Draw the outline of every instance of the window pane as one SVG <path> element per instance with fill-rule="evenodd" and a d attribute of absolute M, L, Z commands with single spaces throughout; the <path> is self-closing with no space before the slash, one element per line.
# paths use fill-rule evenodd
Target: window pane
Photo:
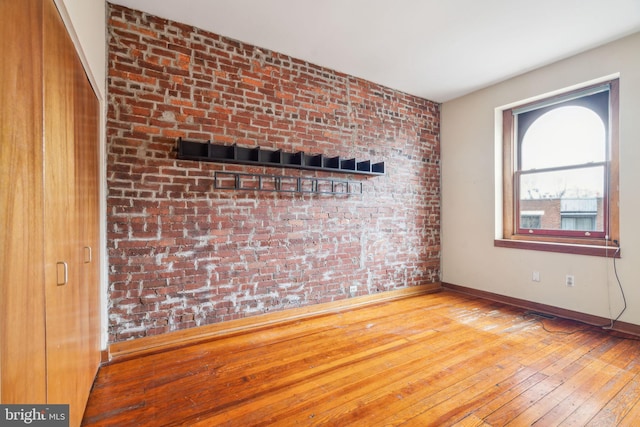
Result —
<path fill-rule="evenodd" d="M 524 173 L 520 175 L 519 185 L 520 197 L 519 228 L 539 228 L 549 230 L 604 231 L 603 199 L 604 191 L 604 166 L 589 167 L 548 172 L 540 172 Z M 538 227 L 533 227 L 530 218 L 531 212 L 535 212 L 540 218 L 540 223 Z"/>
<path fill-rule="evenodd" d="M 528 215 L 524 213 L 521 213 L 520 220 L 521 228 L 533 229 L 537 229 L 541 228 L 541 216 L 535 215 Z"/>
<path fill-rule="evenodd" d="M 582 217 L 578 216 L 562 216 L 561 223 L 562 224 L 561 229 L 566 230 L 596 231 L 596 214 Z"/>
<path fill-rule="evenodd" d="M 541 169 L 561 166 L 585 164 L 591 162 L 601 162 L 606 160 L 606 138 L 605 125 L 598 115 L 593 110 L 579 106 L 567 106 L 554 109 L 544 114 L 533 122 L 524 135 L 521 145 L 521 170 Z"/>

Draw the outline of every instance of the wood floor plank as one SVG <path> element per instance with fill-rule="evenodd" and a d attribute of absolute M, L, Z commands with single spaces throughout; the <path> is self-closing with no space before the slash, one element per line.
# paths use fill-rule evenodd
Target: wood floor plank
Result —
<path fill-rule="evenodd" d="M 637 398 L 631 406 L 630 404 L 630 409 L 624 416 L 619 425 L 622 426 L 637 427 L 640 419 L 640 403 Z M 638 380 L 638 378 L 635 379 Z"/>
<path fill-rule="evenodd" d="M 240 358 L 236 352 L 234 357 L 227 365 L 219 367 L 217 373 L 227 382 L 223 385 L 228 392 L 227 395 L 233 397 L 234 387 L 245 388 L 249 379 L 259 384 L 251 388 L 254 394 L 259 392 L 264 384 L 271 388 L 281 387 L 283 381 L 285 386 L 299 381 L 306 376 L 312 376 L 321 369 L 331 369 L 323 366 L 305 370 L 295 367 L 287 366 L 293 372 L 293 376 L 283 377 L 269 381 L 264 378 L 258 378 L 244 360 L 260 360 L 259 369 L 265 370 L 265 364 L 269 363 L 271 359 L 265 355 L 261 358 L 255 355 L 244 354 Z M 207 391 L 199 392 L 201 388 L 216 387 L 216 382 L 210 378 L 202 379 L 202 387 L 197 384 L 191 383 L 191 376 L 187 376 L 179 383 L 171 383 L 166 387 L 162 384 L 157 383 L 154 391 L 148 395 L 152 400 L 157 395 L 163 396 L 173 388 L 180 387 L 190 390 L 190 400 L 196 404 L 200 403 L 201 398 L 208 399 Z M 275 359 L 279 364 L 288 365 L 288 356 L 284 356 L 283 350 L 292 349 L 292 345 L 288 344 L 280 349 L 272 348 L 272 353 L 278 355 Z M 315 340 L 311 344 L 311 353 L 317 356 L 322 354 L 315 341 L 322 343 L 321 339 L 317 341 L 318 337 L 307 334 Z M 299 339 L 297 348 L 292 351 L 297 358 L 305 357 L 301 352 L 304 347 L 304 340 Z M 343 337 L 349 346 L 359 345 L 359 342 L 351 337 Z M 180 404 L 180 396 L 174 399 L 168 398 L 160 398 L 166 403 Z M 384 351 L 383 341 L 378 337 L 374 337 L 377 346 L 376 350 Z M 354 353 L 353 349 L 340 350 L 337 354 L 348 355 Z M 387 334 L 399 343 L 405 343 L 404 337 L 398 340 L 396 334 Z M 225 401 L 218 399 L 216 407 L 224 409 Z M 338 345 L 336 338 L 332 337 L 327 342 L 334 346 Z M 150 412 L 153 412 L 152 402 L 148 402 L 147 406 Z M 335 328 L 336 333 L 343 334 L 342 328 Z M 236 372 L 239 368 L 245 368 L 241 375 Z M 394 313 L 398 318 L 405 320 L 400 313 Z M 372 339 L 370 334 L 367 334 L 368 339 Z M 300 366 L 299 368 L 305 368 L 308 366 Z M 364 353 L 359 356 L 368 356 Z M 364 349 L 370 348 L 365 345 Z M 151 388 L 154 388 L 151 381 Z M 232 380 L 224 379 L 228 377 Z"/>
<path fill-rule="evenodd" d="M 324 423 L 321 415 L 316 415 L 325 408 L 331 408 L 362 394 L 371 391 L 366 387 L 376 383 L 376 387 L 384 387 L 386 382 L 395 380 L 399 377 L 406 376 L 405 364 L 412 363 L 412 369 L 424 369 L 427 365 L 426 361 L 423 366 L 415 363 L 416 359 L 405 352 L 397 357 L 393 355 L 382 360 L 378 358 L 371 358 L 347 370 L 341 369 L 332 371 L 324 375 L 313 378 L 309 378 L 295 386 L 262 396 L 251 403 L 257 409 L 244 408 L 232 408 L 227 412 L 216 417 L 208 417 L 202 425 L 217 425 L 223 420 L 230 420 L 231 424 L 248 422 L 252 425 L 289 425 L 305 419 L 313 419 L 314 423 Z M 318 393 L 326 393 L 332 391 L 331 395 L 320 403 L 313 397 Z M 384 371 L 384 381 L 373 381 Z M 251 410 L 253 414 L 246 415 L 247 409 Z M 418 347 L 415 343 L 412 347 Z"/>
<path fill-rule="evenodd" d="M 638 402 L 638 398 L 640 395 L 640 381 L 637 374 L 619 390 L 616 394 L 586 425 L 589 426 L 610 426 L 619 425 L 626 416 Z"/>
<path fill-rule="evenodd" d="M 552 391 L 544 396 L 538 401 L 510 421 L 507 425 L 532 425 L 549 413 L 577 389 L 586 383 L 594 377 L 598 375 L 598 371 L 606 367 L 606 363 L 596 360 L 585 366 L 576 373 L 567 378 L 557 387 Z"/>
<path fill-rule="evenodd" d="M 607 364 L 605 355 L 610 353 L 615 355 L 619 354 L 620 349 L 616 349 L 616 341 L 608 341 L 599 345 L 591 351 L 587 352 L 583 349 L 584 354 L 578 358 L 573 354 L 575 362 L 582 367 L 579 371 L 562 381 L 560 385 L 541 399 L 514 418 L 508 423 L 512 425 L 533 425 L 536 421 L 546 418 L 547 422 L 557 422 L 558 418 L 544 417 L 548 414 L 551 415 L 553 410 L 563 401 L 577 389 L 595 377 L 601 376 L 606 378 L 607 372 Z M 544 422 L 540 425 L 545 425 Z"/>
<path fill-rule="evenodd" d="M 557 405 L 535 421 L 532 425 L 543 426 L 566 421 L 571 423 L 570 419 L 579 415 L 575 412 L 580 408 L 588 408 L 587 400 L 614 378 L 621 368 L 615 362 L 626 359 L 625 355 L 632 349 L 632 342 L 621 340 L 608 351 L 601 355 L 590 364 L 589 369 L 582 373 L 589 376 L 568 395 L 563 399 L 559 401 Z M 570 425 L 583 425 L 590 417 L 587 418 Z M 598 366 L 602 364 L 605 366 Z"/>
<path fill-rule="evenodd" d="M 490 426 L 488 423 L 484 422 L 484 421 L 473 414 L 469 414 L 463 419 L 457 422 L 456 423 L 455 425 L 459 427 L 479 427 Z"/>
<path fill-rule="evenodd" d="M 472 401 L 468 404 L 473 408 L 470 414 L 479 419 L 484 419 L 489 415 L 493 413 L 524 392 L 544 380 L 546 376 L 528 367 L 517 373 L 510 379 L 501 383 L 497 384 L 498 389 L 492 393 L 486 393 L 475 402 Z"/>
<path fill-rule="evenodd" d="M 228 335 L 191 345 L 121 361 L 101 367 L 82 424 L 88 426 L 234 426 L 349 425 L 362 426 L 395 425 L 437 426 L 542 425 L 630 425 L 640 409 L 640 342 L 613 336 L 610 332 L 562 319 L 539 321 L 520 309 L 447 291 L 376 304 L 281 324 L 271 328 Z"/>
<path fill-rule="evenodd" d="M 453 368 L 459 372 L 460 376 L 451 376 L 450 379 L 456 380 L 447 385 L 447 381 L 438 381 L 438 390 L 431 394 L 425 394 L 429 389 L 424 389 L 410 398 L 403 400 L 408 404 L 406 409 L 392 415 L 389 419 L 394 422 L 400 422 L 402 418 L 410 419 L 414 417 L 432 419 L 436 419 L 438 424 L 457 417 L 462 418 L 467 410 L 467 402 L 473 401 L 481 388 L 487 393 L 486 385 L 487 381 L 508 384 L 508 379 L 519 373 L 522 367 L 518 360 L 519 356 L 534 350 L 528 350 L 524 347 L 513 348 L 513 353 L 518 355 L 511 359 L 503 355 L 495 359 L 497 363 L 493 362 L 492 350 L 487 354 L 473 352 L 483 361 L 484 369 L 479 370 L 477 363 L 473 364 L 475 356 L 465 355 L 462 367 Z M 493 340 L 499 354 L 508 348 L 504 342 Z"/>
<path fill-rule="evenodd" d="M 574 410 L 567 418 L 562 421 L 559 425 L 564 426 L 584 426 L 592 419 L 593 419 L 606 403 L 610 401 L 620 389 L 633 379 L 633 374 L 622 371 L 604 385 L 596 390 L 590 390 L 591 394 L 589 398 L 581 405 Z"/>
<path fill-rule="evenodd" d="M 490 389 L 493 392 L 487 391 L 479 398 L 469 401 L 465 406 L 473 407 L 475 416 L 486 417 L 500 408 L 530 388 L 548 377 L 539 372 L 560 360 L 560 354 L 565 353 L 567 349 L 572 347 L 572 341 L 565 341 L 547 345 L 530 354 L 519 353 L 520 363 L 528 366 L 518 373 L 517 377 L 503 383 L 495 384 L 498 390 Z M 512 387 L 511 381 L 515 381 L 513 380 L 518 379 Z M 541 344 L 538 341 L 535 348 Z"/>
<path fill-rule="evenodd" d="M 521 414 L 532 406 L 538 405 L 541 399 L 550 394 L 561 385 L 584 368 L 584 362 L 579 360 L 577 362 L 566 365 L 560 371 L 554 371 L 551 375 L 540 372 L 548 376 L 544 380 L 533 386 L 489 416 L 484 419 L 492 425 L 506 425 L 510 422 L 518 418 Z"/>
<path fill-rule="evenodd" d="M 339 396 L 339 401 L 333 399 L 314 404 L 309 407 L 301 406 L 293 407 L 291 402 L 285 400 L 283 405 L 278 404 L 279 399 L 272 396 L 266 396 L 264 405 L 268 405 L 270 399 L 276 402 L 269 406 L 270 421 L 285 424 L 289 423 L 298 418 L 298 412 L 309 409 L 313 414 L 315 422 L 322 422 L 322 415 L 323 411 L 327 412 L 344 402 L 349 406 L 351 401 L 363 395 L 371 376 L 380 376 L 385 368 L 390 371 L 374 383 L 374 388 L 381 389 L 385 384 L 398 376 L 400 382 L 407 376 L 411 376 L 415 370 L 428 369 L 436 370 L 439 363 L 451 363 L 451 357 L 447 354 L 460 348 L 458 343 L 442 340 L 434 341 L 434 332 L 414 334 L 410 341 L 416 343 L 415 347 L 407 348 L 405 354 L 400 354 L 401 360 L 395 360 L 396 355 L 390 355 L 381 362 L 377 362 L 379 366 L 361 366 L 353 365 L 349 367 L 348 376 L 344 378 L 338 377 L 334 383 L 329 384 L 323 383 L 322 386 L 332 390 Z M 310 388 L 308 383 L 302 386 L 302 390 L 295 389 L 283 391 L 285 394 L 290 392 L 296 396 L 312 397 L 317 392 L 312 389 L 309 394 L 303 391 Z M 413 363 L 408 369 L 402 370 L 403 366 L 398 363 Z M 284 406 L 284 414 L 279 407 Z M 469 336 L 473 335 L 473 331 L 469 331 Z M 210 422 L 219 421 L 211 418 Z M 416 354 L 423 356 L 417 359 Z"/>
<path fill-rule="evenodd" d="M 317 418 L 324 423 L 339 425 L 350 425 L 356 422 L 378 422 L 396 424 L 403 421 L 402 414 L 410 407 L 414 407 L 415 402 L 420 402 L 417 397 L 420 393 L 435 394 L 436 390 L 431 383 L 444 383 L 442 375 L 438 373 L 439 381 L 435 380 L 434 376 L 427 376 L 419 381 L 415 381 L 415 375 L 405 375 L 400 380 L 391 383 L 384 381 L 375 381 L 381 385 L 370 384 L 365 388 L 360 387 L 352 395 L 342 397 L 342 405 L 325 408 Z M 443 367 L 437 365 L 426 365 L 426 369 L 431 369 L 440 373 L 450 373 L 456 370 L 449 359 Z M 385 408 L 388 412 L 397 415 L 391 422 L 381 415 L 375 408 Z M 461 377 L 452 375 L 448 375 L 447 381 L 456 381 Z M 465 374 L 460 372 L 460 376 Z"/>
<path fill-rule="evenodd" d="M 472 404 L 478 396 L 487 393 L 486 386 L 487 381 L 495 381 L 502 382 L 514 376 L 519 370 L 520 366 L 515 360 L 507 366 L 503 363 L 484 369 L 476 374 L 467 377 L 455 384 L 427 398 L 400 414 L 395 414 L 393 418 L 394 422 L 401 416 L 409 416 L 406 425 L 423 425 L 427 422 L 442 426 L 447 425 L 453 425 L 466 418 L 469 414 Z M 496 388 L 497 393 L 501 392 Z"/>

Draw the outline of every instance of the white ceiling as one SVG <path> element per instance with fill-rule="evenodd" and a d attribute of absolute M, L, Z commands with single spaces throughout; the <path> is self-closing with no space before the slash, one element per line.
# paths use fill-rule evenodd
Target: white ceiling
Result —
<path fill-rule="evenodd" d="M 444 102 L 511 77 L 608 42 L 640 30 L 640 0 L 277 0 L 108 0 L 114 3 L 194 26 L 264 48 L 272 50 L 438 102 Z"/>

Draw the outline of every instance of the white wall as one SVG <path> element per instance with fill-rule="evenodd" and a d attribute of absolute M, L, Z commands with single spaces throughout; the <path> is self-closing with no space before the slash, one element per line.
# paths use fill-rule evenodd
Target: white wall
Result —
<path fill-rule="evenodd" d="M 596 257 L 493 247 L 496 229 L 500 229 L 501 192 L 496 190 L 496 170 L 500 168 L 500 147 L 496 147 L 495 108 L 616 73 L 620 75 L 620 235 L 623 258 L 617 261 L 618 271 L 626 296 L 628 307 L 620 320 L 640 326 L 640 199 L 640 32 L 628 37 L 550 65 L 443 104 L 441 116 L 442 182 L 442 281 L 467 287 L 608 318 L 617 316 L 623 304 L 613 270 L 612 260 Z M 565 274 L 573 274 L 577 283 L 571 289 L 564 284 Z M 534 270 L 540 272 L 541 282 L 533 283 L 531 277 Z"/>
<path fill-rule="evenodd" d="M 106 99 L 106 0 L 54 0 L 58 8 L 88 73 L 91 81 L 101 101 Z"/>

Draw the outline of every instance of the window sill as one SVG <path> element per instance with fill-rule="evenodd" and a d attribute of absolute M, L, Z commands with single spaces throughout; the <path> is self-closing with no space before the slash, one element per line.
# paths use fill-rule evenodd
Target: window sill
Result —
<path fill-rule="evenodd" d="M 613 246 L 589 245 L 585 245 L 569 243 L 563 243 L 523 240 L 501 239 L 496 239 L 493 246 L 506 248 L 532 250 L 571 254 L 604 257 L 612 258 L 613 257 L 620 258 L 620 252 L 617 247 Z"/>

